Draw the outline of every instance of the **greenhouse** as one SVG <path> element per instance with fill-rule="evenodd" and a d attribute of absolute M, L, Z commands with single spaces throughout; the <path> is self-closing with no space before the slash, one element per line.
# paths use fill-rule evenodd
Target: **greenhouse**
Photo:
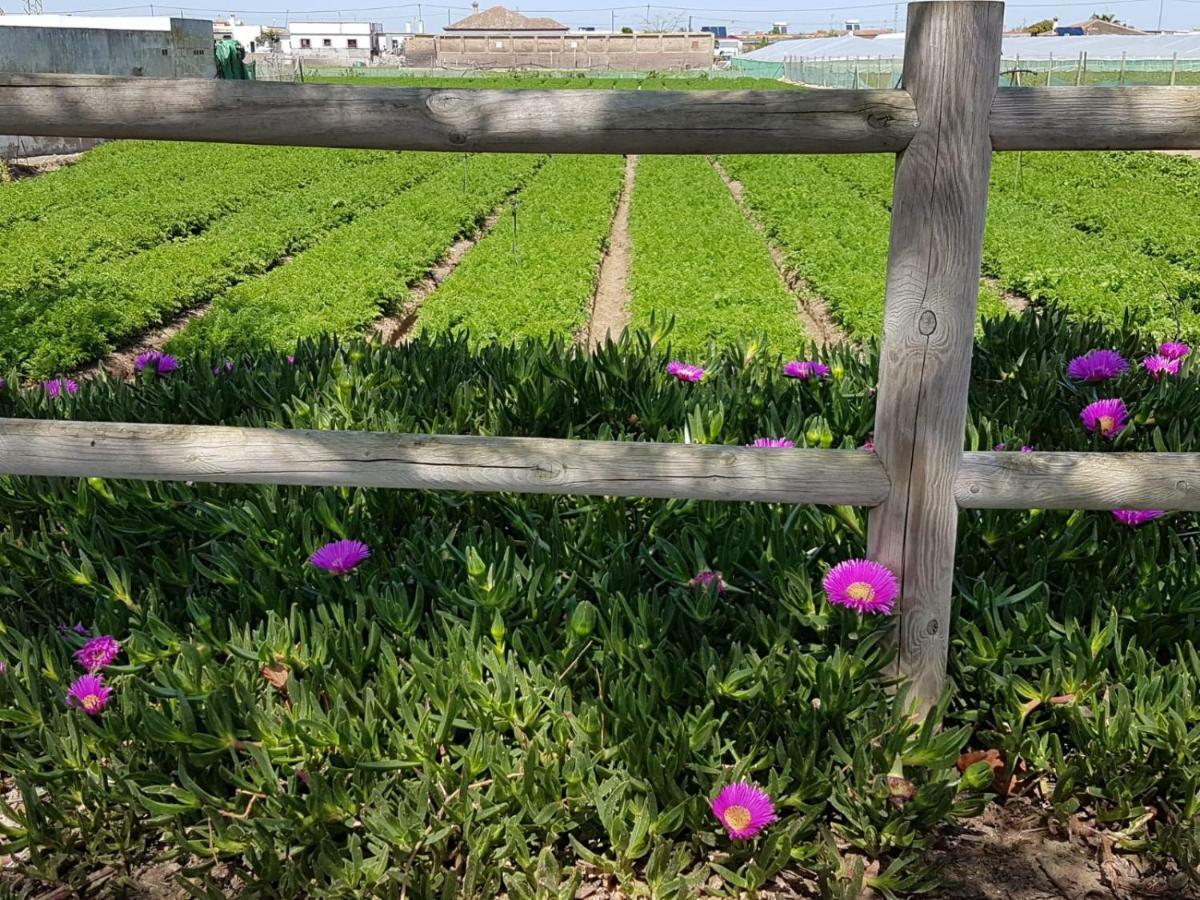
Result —
<path fill-rule="evenodd" d="M 1200 32 L 1156 35 L 1107 35 L 1051 37 L 1020 35 L 1004 37 L 1000 86 L 1152 85 L 1194 85 L 1200 83 Z M 902 71 L 904 34 L 882 35 L 871 40 L 848 35 L 826 38 L 781 41 L 734 59 L 733 66 L 745 74 L 781 78 L 815 86 L 845 88 L 887 88 L 897 86 Z"/>

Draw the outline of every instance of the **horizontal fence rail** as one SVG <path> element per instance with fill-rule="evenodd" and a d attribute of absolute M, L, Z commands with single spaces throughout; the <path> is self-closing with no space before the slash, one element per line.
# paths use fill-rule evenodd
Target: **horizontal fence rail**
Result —
<path fill-rule="evenodd" d="M 776 450 L 727 446 L 526 438 L 428 435 L 16 419 L 0 419 L 0 474 L 52 476 L 94 476 L 130 479 L 427 489 L 777 502 L 872 506 L 886 498 L 890 485 L 878 458 L 859 450 Z"/>
<path fill-rule="evenodd" d="M 176 140 L 436 151 L 571 153 L 816 153 L 899 152 L 915 133 L 917 118 L 913 101 L 905 91 L 683 91 L 426 89 L 199 80 L 160 80 L 70 75 L 0 75 L 0 121 L 8 134 Z"/>
<path fill-rule="evenodd" d="M 962 508 L 1074 509 L 1159 508 L 1169 510 L 1200 511 L 1200 453 L 1100 452 L 968 452 L 963 455 L 956 481 L 956 499 Z"/>
<path fill-rule="evenodd" d="M 1101 150 L 1114 149 L 1137 150 L 1200 149 L 1200 88 L 1146 87 L 1003 88 L 997 92 L 991 108 L 990 131 L 993 148 L 997 150 Z"/>
<path fill-rule="evenodd" d="M 101 76 L 0 74 L 0 121 L 10 134 L 149 139 L 435 151 L 676 154 L 900 152 L 909 144 L 919 123 L 914 101 L 905 90 L 749 91 L 490 90 L 398 88 L 204 80 L 160 80 Z M 1156 87 L 1080 87 L 999 90 L 992 105 L 989 129 L 994 150 L 1200 149 L 1200 89 Z"/>
<path fill-rule="evenodd" d="M 891 485 L 877 456 L 860 450 L 764 449 L 711 445 L 247 428 L 0 418 L 0 474 L 208 482 L 341 486 L 774 502 L 875 507 L 887 497 Z M 960 507 L 982 509 L 1080 509 L 1153 508 L 1200 511 L 1200 453 L 970 452 L 962 454 L 954 491 Z"/>

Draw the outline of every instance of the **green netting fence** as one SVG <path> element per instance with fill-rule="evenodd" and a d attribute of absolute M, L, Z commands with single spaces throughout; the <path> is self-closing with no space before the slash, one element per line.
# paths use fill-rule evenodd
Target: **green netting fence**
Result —
<path fill-rule="evenodd" d="M 1200 85 L 1200 60 L 1171 58 L 1143 59 L 1116 58 L 1094 59 L 1083 53 L 1067 58 L 1031 59 L 1008 57 L 1002 58 L 1000 87 L 1030 87 L 1092 85 L 1116 86 L 1125 85 Z M 810 86 L 848 89 L 895 88 L 901 84 L 903 57 L 863 56 L 851 58 L 798 57 L 777 61 L 733 59 L 733 68 L 743 74 L 779 78 Z"/>

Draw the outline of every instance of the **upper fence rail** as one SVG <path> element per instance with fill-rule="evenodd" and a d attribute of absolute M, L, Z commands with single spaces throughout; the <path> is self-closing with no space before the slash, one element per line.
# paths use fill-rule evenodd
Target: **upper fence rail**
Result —
<path fill-rule="evenodd" d="M 434 151 L 667 154 L 900 152 L 909 144 L 919 125 L 914 99 L 905 90 L 751 91 L 667 91 L 426 89 L 195 80 L 160 80 L 71 75 L 0 75 L 0 121 L 7 132 L 18 134 Z M 1200 149 L 1200 89 L 1152 87 L 1017 88 L 996 93 L 988 129 L 996 150 Z"/>

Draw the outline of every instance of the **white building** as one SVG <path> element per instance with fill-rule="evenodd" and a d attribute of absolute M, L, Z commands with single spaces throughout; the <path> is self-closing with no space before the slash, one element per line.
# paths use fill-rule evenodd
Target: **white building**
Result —
<path fill-rule="evenodd" d="M 296 57 L 340 64 L 350 64 L 358 61 L 367 62 L 381 52 L 381 40 L 384 30 L 381 23 L 350 22 L 290 22 L 287 43 L 287 52 Z"/>
<path fill-rule="evenodd" d="M 287 30 L 276 26 L 254 25 L 245 23 L 233 16 L 227 19 L 213 19 L 214 40 L 233 39 L 243 46 L 248 53 L 265 52 L 281 49 L 283 45 L 274 43 L 269 39 L 273 36 L 281 39 Z"/>
<path fill-rule="evenodd" d="M 379 34 L 379 42 L 381 52 L 386 54 L 399 55 L 403 52 L 404 43 L 409 34 L 404 32 L 387 32 Z"/>
<path fill-rule="evenodd" d="M 724 37 L 722 38 L 717 38 L 715 44 L 715 54 L 718 59 L 730 59 L 738 55 L 742 52 L 742 41 L 736 37 Z"/>

